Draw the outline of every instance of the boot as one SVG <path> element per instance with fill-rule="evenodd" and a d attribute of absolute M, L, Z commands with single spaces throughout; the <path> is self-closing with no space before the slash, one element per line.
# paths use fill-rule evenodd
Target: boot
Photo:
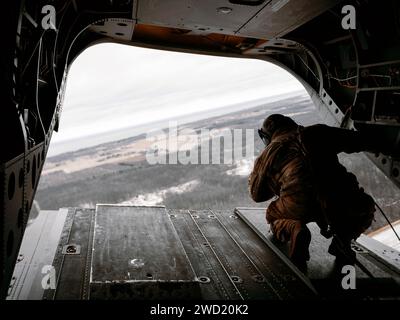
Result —
<path fill-rule="evenodd" d="M 338 263 L 342 265 L 354 265 L 356 260 L 356 254 L 351 248 L 351 241 L 350 239 L 346 239 L 342 237 L 340 239 L 335 235 L 333 238 L 328 250 L 328 253 L 335 256 L 336 258 L 336 263 Z"/>
<path fill-rule="evenodd" d="M 306 225 L 301 225 L 301 227 L 295 229 L 293 234 L 291 238 L 290 250 L 289 255 L 291 260 L 301 271 L 305 272 L 307 268 L 307 261 L 310 260 L 309 246 L 311 239 L 311 234 L 309 230 Z"/>

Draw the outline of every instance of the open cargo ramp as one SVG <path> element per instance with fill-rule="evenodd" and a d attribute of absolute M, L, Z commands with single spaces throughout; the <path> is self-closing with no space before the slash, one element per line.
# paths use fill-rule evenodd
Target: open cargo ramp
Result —
<path fill-rule="evenodd" d="M 400 268 L 395 263 L 395 252 L 388 258 L 380 254 L 385 250 L 374 240 L 366 245 L 355 243 L 354 248 L 359 259 L 373 275 L 373 279 L 356 268 L 356 290 L 345 290 L 340 287 L 342 274 L 336 270 L 333 257 L 326 253 L 329 241 L 320 236 L 316 227 L 311 225 L 313 239 L 310 247 L 311 257 L 306 275 L 299 271 L 286 256 L 286 246 L 273 242 L 264 218 L 265 210 L 261 208 L 238 208 L 234 210 L 168 210 L 160 205 L 151 207 L 116 205 L 97 205 L 96 209 L 69 208 L 67 214 L 63 211 L 53 211 L 54 216 L 64 215 L 64 223 L 51 265 L 56 276 L 55 287 L 40 291 L 38 280 L 43 278 L 39 269 L 29 265 L 29 261 L 35 261 L 35 265 L 40 265 L 41 250 L 31 250 L 26 244 L 21 247 L 26 259 L 18 263 L 14 275 L 14 283 L 18 283 L 18 288 L 23 288 L 25 284 L 36 284 L 36 290 L 25 290 L 25 297 L 18 293 L 23 291 L 10 286 L 9 299 L 27 298 L 60 299 L 208 299 L 238 300 L 243 299 L 282 300 L 303 300 L 339 298 L 360 299 L 388 299 L 399 298 L 400 288 L 399 284 Z M 36 248 L 42 247 L 50 232 L 43 229 Z"/>

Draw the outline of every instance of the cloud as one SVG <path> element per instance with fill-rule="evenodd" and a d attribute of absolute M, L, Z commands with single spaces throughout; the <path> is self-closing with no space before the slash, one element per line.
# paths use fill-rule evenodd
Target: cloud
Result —
<path fill-rule="evenodd" d="M 102 133 L 128 127 L 218 108 L 232 104 L 253 100 L 273 95 L 302 89 L 300 83 L 286 71 L 272 64 L 252 59 L 225 58 L 154 50 L 115 44 L 100 44 L 89 48 L 76 59 L 70 69 L 60 126 L 60 133 L 54 135 L 52 139 L 55 143 L 88 135 Z"/>

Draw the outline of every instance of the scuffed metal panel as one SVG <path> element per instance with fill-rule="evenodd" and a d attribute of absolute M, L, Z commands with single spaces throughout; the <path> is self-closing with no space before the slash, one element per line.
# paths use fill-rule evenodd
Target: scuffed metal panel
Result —
<path fill-rule="evenodd" d="M 239 35 L 263 39 L 267 39 L 281 37 L 324 12 L 336 4 L 341 0 L 272 0 L 247 23 L 242 26 L 238 32 Z"/>
<path fill-rule="evenodd" d="M 96 219 L 94 233 L 92 264 L 90 283 L 90 299 L 187 299 L 200 297 L 199 286 L 194 272 L 177 233 L 164 207 L 142 207 L 98 205 L 96 211 Z"/>
<path fill-rule="evenodd" d="M 396 271 L 400 274 L 400 252 L 368 236 L 362 235 L 356 242 L 365 248 L 366 248 L 378 257 L 384 263 L 388 265 L 388 267 Z"/>
<path fill-rule="evenodd" d="M 269 289 L 274 291 L 282 300 L 311 299 L 315 297 L 317 293 L 312 285 L 297 269 L 292 263 L 278 255 L 271 244 L 257 234 L 236 212 L 232 214 L 230 211 L 213 211 L 219 221 L 235 243 L 240 246 L 240 250 L 249 257 L 254 265 L 262 275 L 261 279 L 257 274 L 252 277 L 257 282 L 265 282 L 269 284 Z"/>
<path fill-rule="evenodd" d="M 241 293 L 233 281 L 232 282 L 223 265 L 221 265 L 217 256 L 216 256 L 212 246 L 213 246 L 197 226 L 195 220 L 196 214 L 190 214 L 188 210 L 170 210 L 172 218 L 171 219 L 178 233 L 199 280 L 203 280 L 200 284 L 203 297 L 208 299 L 235 300 L 242 299 Z"/>
<path fill-rule="evenodd" d="M 318 226 L 314 222 L 307 225 L 312 234 L 312 239 L 310 245 L 310 253 L 311 259 L 307 264 L 308 266 L 306 275 L 310 280 L 317 290 L 319 295 L 324 298 L 357 299 L 373 298 L 378 299 L 384 298 L 395 299 L 399 299 L 400 285 L 400 269 L 394 267 L 388 268 L 386 264 L 374 251 L 374 246 L 371 247 L 371 243 L 376 241 L 369 238 L 369 242 L 365 241 L 365 237 L 360 237 L 358 242 L 353 242 L 352 249 L 356 252 L 357 260 L 374 276 L 370 278 L 358 265 L 354 265 L 357 285 L 355 290 L 346 290 L 341 286 L 342 274 L 341 266 L 336 265 L 334 256 L 330 255 L 327 251 L 331 241 L 325 238 L 320 234 Z M 237 208 L 236 211 L 254 230 L 266 237 L 269 242 L 274 243 L 276 249 L 280 250 L 282 254 L 287 255 L 287 246 L 275 240 L 272 236 L 269 225 L 267 225 L 264 218 L 265 214 L 265 209 L 259 208 Z"/>
<path fill-rule="evenodd" d="M 206 210 L 170 210 L 173 222 L 183 243 L 198 278 L 202 277 L 209 278 L 209 282 L 201 283 L 202 295 L 207 299 L 214 298 L 216 293 L 219 299 L 265 299 L 272 300 L 311 299 L 315 297 L 315 293 L 309 283 L 305 282 L 296 272 L 295 267 L 282 258 L 256 233 L 240 217 L 229 210 L 216 211 Z"/>
<path fill-rule="evenodd" d="M 241 219 L 228 218 L 224 218 L 227 214 L 231 215 L 231 212 L 213 212 L 209 210 L 191 211 L 190 212 L 196 224 L 212 246 L 214 252 L 220 262 L 244 299 L 252 299 L 285 300 L 292 299 L 296 296 L 304 299 L 313 297 L 312 291 L 299 280 L 291 269 L 251 230 L 248 227 Z M 302 295 L 298 295 L 291 285 L 297 281 Z"/>
<path fill-rule="evenodd" d="M 41 271 L 48 270 L 46 266 L 51 267 L 67 214 L 67 209 L 61 209 L 56 211 L 50 211 L 42 210 L 35 219 L 30 219 L 21 246 L 11 282 L 10 293 L 7 299 L 12 300 L 37 300 L 41 299 L 44 291 L 42 282 L 46 274 Z"/>
<path fill-rule="evenodd" d="M 245 6 L 231 3 L 225 0 L 189 0 L 185 1 L 177 0 L 154 0 L 150 1 L 138 1 L 137 17 L 138 23 L 168 27 L 187 29 L 205 33 L 215 33 L 234 34 L 239 28 L 256 14 L 265 4 L 261 4 L 256 6 Z M 226 7 L 232 10 L 228 13 L 223 13 L 217 9 Z"/>
<path fill-rule="evenodd" d="M 75 300 L 88 298 L 89 270 L 90 270 L 93 227 L 94 223 L 94 209 L 89 209 L 69 208 L 68 212 L 58 245 L 55 257 L 52 264 L 55 270 L 56 280 L 56 288 L 48 288 L 43 295 L 43 299 L 50 300 L 56 299 L 58 300 L 73 299 Z M 79 253 L 75 254 L 67 254 L 64 249 L 66 245 L 80 245 Z"/>

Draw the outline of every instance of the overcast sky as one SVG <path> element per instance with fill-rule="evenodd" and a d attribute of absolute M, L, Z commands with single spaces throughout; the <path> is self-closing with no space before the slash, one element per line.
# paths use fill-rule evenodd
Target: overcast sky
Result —
<path fill-rule="evenodd" d="M 89 48 L 80 55 L 71 66 L 67 81 L 67 85 L 59 132 L 53 135 L 52 142 L 56 143 L 89 135 L 103 133 L 142 124 L 222 107 L 237 103 L 303 89 L 299 82 L 287 72 L 269 63 L 256 60 L 215 57 L 154 50 L 114 44 L 101 44 Z"/>

